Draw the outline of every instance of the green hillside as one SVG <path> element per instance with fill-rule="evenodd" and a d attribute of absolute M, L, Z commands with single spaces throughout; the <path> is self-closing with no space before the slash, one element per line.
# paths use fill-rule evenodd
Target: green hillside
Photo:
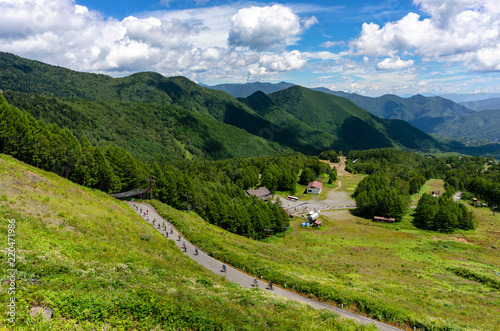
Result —
<path fill-rule="evenodd" d="M 172 330 L 357 330 L 373 330 L 369 327 L 358 326 L 350 321 L 339 321 L 335 314 L 325 311 L 318 311 L 295 302 L 287 301 L 261 291 L 244 289 L 210 273 L 182 254 L 174 245 L 141 219 L 130 207 L 100 192 L 78 186 L 55 175 L 21 163 L 9 156 L 0 155 L 0 209 L 2 248 L 2 279 L 8 278 L 7 269 L 13 269 L 8 264 L 8 233 L 15 241 L 16 292 L 10 296 L 6 290 L 0 293 L 0 301 L 6 305 L 12 295 L 16 300 L 16 318 L 13 326 L 5 313 L 0 321 L 0 330 L 149 330 L 153 329 Z M 52 318 L 49 323 L 40 317 L 34 319 L 29 314 L 32 307 L 46 307 L 52 309 Z"/>
<path fill-rule="evenodd" d="M 428 146 L 438 146 L 437 142 L 430 136 L 402 121 L 383 120 L 371 114 L 347 99 L 297 86 L 293 87 L 268 95 L 274 102 L 285 111 L 310 126 L 338 137 L 346 144 L 355 149 L 362 149 L 388 147 L 411 148 L 424 148 Z"/>
<path fill-rule="evenodd" d="M 395 146 L 401 148 L 420 148 L 433 139 L 409 126 L 399 130 L 400 124 L 391 124 L 396 134 L 388 133 L 387 124 L 347 100 L 295 86 L 273 95 L 272 99 L 278 105 L 272 111 L 257 107 L 259 101 L 242 102 L 227 93 L 200 86 L 184 77 L 167 77 L 151 72 L 138 73 L 124 78 L 113 78 L 101 75 L 82 73 L 25 59 L 6 53 L 0 53 L 0 86 L 4 91 L 7 101 L 20 109 L 28 111 L 38 119 L 70 128 L 78 136 L 84 134 L 95 144 L 104 145 L 112 143 L 124 147 L 135 156 L 145 160 L 185 158 L 204 158 L 213 159 L 257 155 L 271 155 L 295 150 L 307 154 L 317 154 L 323 150 L 336 149 L 346 150 Z M 290 102 L 301 99 L 300 107 L 295 109 Z"/>
<path fill-rule="evenodd" d="M 355 93 L 348 93 L 337 91 L 332 91 L 325 88 L 319 88 L 314 90 L 316 90 L 342 97 L 350 100 L 359 106 L 376 116 L 386 119 L 397 119 L 406 121 L 417 128 L 428 133 L 433 133 L 438 131 L 437 126 L 444 122 L 474 113 L 474 111 L 454 102 L 450 100 L 439 97 L 427 97 L 420 95 L 415 95 L 408 98 L 404 98 L 394 95 L 387 94 L 376 98 L 363 96 Z"/>
<path fill-rule="evenodd" d="M 439 134 L 450 136 L 462 136 L 481 139 L 486 139 L 493 142 L 500 142 L 500 110 L 485 110 L 479 111 L 469 116 L 460 118 L 444 123 L 438 127 Z"/>
<path fill-rule="evenodd" d="M 95 101 L 83 99 L 53 97 L 9 91 L 4 91 L 4 97 L 13 105 L 48 123 L 56 123 L 62 127 L 66 127 L 78 137 L 84 135 L 95 145 L 105 146 L 113 144 L 123 147 L 136 157 L 147 161 L 181 159 L 218 159 L 253 156 L 256 152 L 260 155 L 274 155 L 292 150 L 276 143 L 254 135 L 234 126 L 219 122 L 212 118 L 174 106 L 166 105 L 161 106 L 127 101 Z"/>

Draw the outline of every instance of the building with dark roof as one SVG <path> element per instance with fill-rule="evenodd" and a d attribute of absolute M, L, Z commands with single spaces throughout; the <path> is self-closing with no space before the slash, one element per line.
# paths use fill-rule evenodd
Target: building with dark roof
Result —
<path fill-rule="evenodd" d="M 272 195 L 271 192 L 265 187 L 258 187 L 260 188 L 250 190 L 246 190 L 245 192 L 247 196 L 255 196 L 260 199 L 266 201 L 270 200 Z"/>

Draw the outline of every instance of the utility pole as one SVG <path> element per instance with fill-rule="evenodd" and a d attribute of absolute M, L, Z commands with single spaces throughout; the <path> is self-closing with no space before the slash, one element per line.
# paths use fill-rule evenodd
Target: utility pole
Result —
<path fill-rule="evenodd" d="M 152 182 L 155 182 L 154 177 L 155 176 L 151 176 L 148 178 L 146 178 L 147 182 L 148 180 L 150 185 L 149 192 L 149 197 L 151 201 L 152 199 Z"/>
<path fill-rule="evenodd" d="M 282 226 L 283 234 L 283 240 L 285 237 L 285 232 L 288 227 L 289 226 Z"/>
<path fill-rule="evenodd" d="M 267 235 L 266 233 L 267 240 L 267 244 L 269 242 L 268 239 L 270 235 L 269 232 L 270 234 L 271 230 L 272 229 L 266 228 L 263 230 L 266 231 Z"/>
<path fill-rule="evenodd" d="M 185 196 L 187 199 L 187 210 L 189 214 L 190 211 L 189 198 L 192 197 L 187 191 L 185 195 Z"/>

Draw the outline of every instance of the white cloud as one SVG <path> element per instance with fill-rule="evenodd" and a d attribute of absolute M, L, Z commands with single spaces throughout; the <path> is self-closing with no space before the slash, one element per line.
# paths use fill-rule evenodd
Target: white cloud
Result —
<path fill-rule="evenodd" d="M 231 47 L 247 47 L 252 50 L 265 50 L 275 46 L 284 46 L 287 39 L 295 37 L 300 34 L 302 30 L 299 17 L 293 12 L 291 8 L 278 4 L 272 6 L 258 7 L 254 6 L 241 9 L 231 18 L 232 25 L 229 34 L 228 42 Z M 304 24 L 308 27 L 313 23 L 310 19 Z"/>
<path fill-rule="evenodd" d="M 401 53 L 412 54 L 420 56 L 429 61 L 450 62 L 461 62 L 473 70 L 498 71 L 500 62 L 495 60 L 494 54 L 498 54 L 497 50 L 500 43 L 500 10 L 496 0 L 415 0 L 414 2 L 431 16 L 422 20 L 418 14 L 410 13 L 398 21 L 386 23 L 383 27 L 372 23 L 364 23 L 359 37 L 350 44 L 357 54 L 379 57 L 393 57 Z"/>
<path fill-rule="evenodd" d="M 329 48 L 339 45 L 341 45 L 345 43 L 344 41 L 326 41 L 320 45 L 320 47 Z"/>
<path fill-rule="evenodd" d="M 271 75 L 274 75 L 278 73 L 302 69 L 307 64 L 307 59 L 305 55 L 296 50 L 289 52 L 284 52 L 280 54 L 272 53 L 266 53 L 260 54 L 258 61 L 251 63 L 248 67 L 248 79 L 253 80 L 261 78 L 265 78 Z"/>
<path fill-rule="evenodd" d="M 406 69 L 412 67 L 414 63 L 414 61 L 410 59 L 411 60 L 402 60 L 398 57 L 394 57 L 396 58 L 387 58 L 377 64 L 377 69 L 382 70 L 397 70 Z"/>

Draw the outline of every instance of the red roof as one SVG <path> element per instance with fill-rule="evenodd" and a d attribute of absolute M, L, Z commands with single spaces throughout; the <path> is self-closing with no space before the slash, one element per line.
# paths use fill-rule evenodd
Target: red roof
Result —
<path fill-rule="evenodd" d="M 318 188 L 321 189 L 322 187 L 322 183 L 317 181 L 314 181 L 310 182 L 307 186 L 307 188 L 312 187 Z"/>
<path fill-rule="evenodd" d="M 380 221 L 393 222 L 395 221 L 395 218 L 389 218 L 377 216 L 374 216 L 373 219 L 376 220 Z"/>

